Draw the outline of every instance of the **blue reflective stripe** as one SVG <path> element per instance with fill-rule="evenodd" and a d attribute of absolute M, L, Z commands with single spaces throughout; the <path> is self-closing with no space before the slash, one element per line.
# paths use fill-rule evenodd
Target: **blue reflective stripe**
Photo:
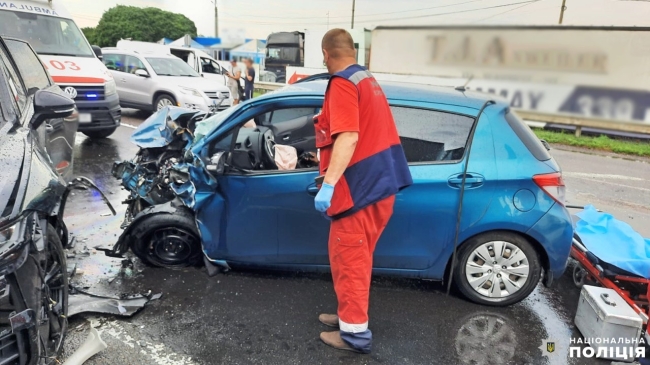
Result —
<path fill-rule="evenodd" d="M 412 184 L 412 179 L 402 146 L 398 144 L 390 147 L 380 152 L 370 156 L 346 168 L 344 175 L 349 188 L 354 207 L 347 211 L 333 217 L 336 219 L 348 216 L 366 207 L 398 193 L 402 189 Z"/>
<path fill-rule="evenodd" d="M 351 347 L 355 349 L 364 353 L 370 353 L 372 345 L 372 334 L 370 330 L 366 330 L 366 331 L 358 333 L 353 333 L 341 331 L 340 332 L 341 339 Z"/>

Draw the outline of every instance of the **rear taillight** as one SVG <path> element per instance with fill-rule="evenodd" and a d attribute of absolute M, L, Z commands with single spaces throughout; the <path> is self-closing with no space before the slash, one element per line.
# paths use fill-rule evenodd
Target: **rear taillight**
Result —
<path fill-rule="evenodd" d="M 548 194 L 552 198 L 557 202 L 564 206 L 565 202 L 565 192 L 566 188 L 562 176 L 562 174 L 558 172 L 559 173 L 554 173 L 538 175 L 533 176 L 534 182 Z"/>

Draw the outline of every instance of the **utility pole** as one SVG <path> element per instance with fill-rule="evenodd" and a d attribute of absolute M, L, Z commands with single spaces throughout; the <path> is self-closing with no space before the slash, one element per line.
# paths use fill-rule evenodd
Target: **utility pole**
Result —
<path fill-rule="evenodd" d="M 354 27 L 354 21 L 355 5 L 355 0 L 353 0 L 352 9 L 352 14 L 351 25 L 351 29 L 355 28 Z"/>
<path fill-rule="evenodd" d="M 218 17 L 218 13 L 217 0 L 214 0 L 215 7 L 214 10 L 214 15 L 215 33 L 215 37 L 219 38 L 219 32 Z"/>
<path fill-rule="evenodd" d="M 564 12 L 566 9 L 566 5 L 565 7 L 566 1 L 567 0 L 562 0 L 561 13 L 560 11 L 559 24 L 561 25 L 563 21 L 563 18 Z"/>

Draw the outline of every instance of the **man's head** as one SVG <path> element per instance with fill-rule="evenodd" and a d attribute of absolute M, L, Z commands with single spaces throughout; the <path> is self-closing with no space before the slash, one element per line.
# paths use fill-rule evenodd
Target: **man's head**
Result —
<path fill-rule="evenodd" d="M 245 65 L 249 68 L 253 66 L 253 62 L 252 59 L 248 58 L 244 60 Z"/>
<path fill-rule="evenodd" d="M 329 31 L 325 34 L 322 40 L 322 50 L 325 64 L 328 68 L 328 72 L 332 74 L 340 71 L 344 68 L 356 62 L 356 51 L 354 47 L 354 43 L 351 35 L 346 30 L 337 28 Z"/>
<path fill-rule="evenodd" d="M 232 66 L 237 66 L 237 61 L 235 59 L 231 59 L 230 62 Z"/>

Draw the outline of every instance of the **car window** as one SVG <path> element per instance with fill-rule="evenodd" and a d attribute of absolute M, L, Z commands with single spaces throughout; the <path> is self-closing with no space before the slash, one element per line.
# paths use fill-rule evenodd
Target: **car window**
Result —
<path fill-rule="evenodd" d="M 6 44 L 14 59 L 22 77 L 25 85 L 26 89 L 36 88 L 40 90 L 47 88 L 53 84 L 45 69 L 35 53 L 27 43 L 13 40 L 6 40 Z"/>
<path fill-rule="evenodd" d="M 202 71 L 205 73 L 217 74 L 221 74 L 221 67 L 213 61 L 207 58 L 201 58 Z"/>
<path fill-rule="evenodd" d="M 392 106 L 391 108 L 408 163 L 416 163 L 460 160 L 464 154 L 465 149 L 474 118 L 466 116 L 432 110 L 397 106 Z"/>
<path fill-rule="evenodd" d="M 15 97 L 10 89 L 9 85 L 7 81 L 9 78 L 9 73 L 5 65 L 4 57 L 0 57 L 0 127 L 8 121 L 15 119 L 15 111 L 17 107 Z M 4 52 L 0 49 L 0 54 Z"/>
<path fill-rule="evenodd" d="M 133 74 L 138 70 L 146 70 L 146 68 L 141 60 L 136 57 L 127 55 L 126 57 L 125 55 L 125 72 L 127 72 Z"/>
<path fill-rule="evenodd" d="M 524 123 L 514 111 L 510 110 L 505 114 L 505 119 L 513 130 L 528 149 L 534 156 L 534 157 L 540 161 L 546 161 L 552 158 L 550 154 L 546 148 L 527 124 Z"/>
<path fill-rule="evenodd" d="M 20 79 L 19 74 L 17 70 L 13 65 L 4 50 L 0 48 L 0 57 L 5 66 L 8 73 L 7 78 L 12 99 L 15 101 L 16 106 L 21 113 L 24 111 L 28 104 L 27 100 L 26 91 L 23 84 Z"/>
<path fill-rule="evenodd" d="M 111 70 L 122 72 L 126 72 L 126 69 L 124 59 L 125 56 L 120 54 L 103 54 L 103 61 L 106 67 Z"/>

